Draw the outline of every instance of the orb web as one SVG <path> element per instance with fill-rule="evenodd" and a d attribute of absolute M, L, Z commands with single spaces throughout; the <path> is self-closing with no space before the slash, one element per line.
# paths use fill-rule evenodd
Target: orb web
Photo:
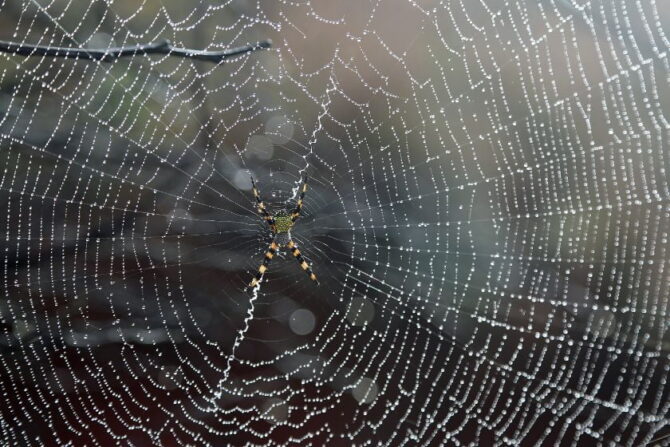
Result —
<path fill-rule="evenodd" d="M 526 1 L 388 0 L 369 2 L 160 1 L 156 2 L 23 0 L 0 3 L 0 39 L 24 44 L 101 49 L 169 40 L 177 47 L 219 51 L 272 37 L 273 48 L 213 64 L 187 58 L 140 54 L 107 62 L 0 53 L 0 188 L 3 278 L 0 305 L 0 386 L 5 404 L 0 411 L 0 438 L 5 445 L 641 445 L 667 442 L 670 401 L 668 382 L 668 181 L 670 9 L 659 0 L 566 0 Z M 273 237 L 255 206 L 250 179 L 252 174 L 271 213 L 293 208 L 303 176 L 310 178 L 303 211 L 290 234 L 321 282 L 315 286 L 285 248 L 272 262 L 258 287 L 247 287 Z"/>

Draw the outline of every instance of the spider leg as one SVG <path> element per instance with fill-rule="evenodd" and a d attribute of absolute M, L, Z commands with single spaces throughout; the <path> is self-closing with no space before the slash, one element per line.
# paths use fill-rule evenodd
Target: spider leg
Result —
<path fill-rule="evenodd" d="M 294 222 L 300 217 L 301 211 L 303 204 L 304 197 L 307 190 L 307 177 L 305 176 L 303 180 L 303 183 L 301 188 L 300 193 L 296 206 L 291 215 L 292 222 Z"/>
<path fill-rule="evenodd" d="M 263 261 L 258 270 L 255 276 L 252 280 L 249 285 L 251 287 L 255 287 L 261 280 L 264 274 L 267 270 L 269 262 L 273 259 L 279 247 L 275 241 L 273 240 L 264 256 Z"/>
<path fill-rule="evenodd" d="M 260 196 L 260 193 L 252 176 L 251 178 L 252 186 L 254 196 L 256 200 L 258 208 L 258 211 L 261 215 L 268 223 L 273 232 L 276 232 L 275 221 L 273 217 L 268 212 L 265 205 Z"/>
<path fill-rule="evenodd" d="M 318 285 L 319 283 L 316 276 L 313 272 L 309 265 L 302 256 L 300 251 L 296 245 L 292 240 L 288 241 L 287 246 L 300 265 L 301 268 L 306 272 L 310 279 L 314 280 Z"/>

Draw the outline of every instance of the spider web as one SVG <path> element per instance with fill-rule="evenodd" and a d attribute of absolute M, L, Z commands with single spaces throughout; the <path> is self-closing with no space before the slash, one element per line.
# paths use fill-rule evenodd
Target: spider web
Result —
<path fill-rule="evenodd" d="M 659 0 L 403 0 L 327 2 L 260 1 L 184 2 L 24 0 L 0 3 L 1 40 L 85 49 L 128 46 L 168 39 L 177 47 L 217 50 L 273 38 L 274 48 L 217 64 L 146 54 L 105 62 L 0 54 L 0 187 L 3 269 L 0 332 L 0 432 L 3 445 L 645 445 L 670 433 L 668 243 L 670 221 L 668 174 L 670 9 Z M 272 212 L 293 206 L 302 175 L 310 176 L 303 214 L 291 234 L 322 283 L 316 287 L 286 251 L 272 261 L 259 288 L 247 288 L 272 237 L 254 207 L 250 174 Z"/>

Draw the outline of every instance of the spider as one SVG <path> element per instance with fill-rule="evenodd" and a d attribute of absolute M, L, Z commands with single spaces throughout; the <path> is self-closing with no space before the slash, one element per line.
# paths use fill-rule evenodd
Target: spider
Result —
<path fill-rule="evenodd" d="M 265 205 L 260 196 L 260 193 L 252 176 L 251 180 L 253 189 L 253 193 L 258 206 L 258 211 L 269 226 L 272 232 L 273 239 L 255 276 L 249 284 L 250 287 L 255 287 L 261 280 L 268 267 L 268 265 L 283 244 L 290 250 L 302 269 L 306 272 L 310 279 L 319 284 L 318 280 L 308 264 L 304 259 L 300 251 L 294 241 L 292 240 L 290 232 L 300 215 L 307 186 L 307 177 L 304 177 L 299 197 L 295 208 L 290 214 L 283 210 L 279 211 L 273 215 L 268 212 Z"/>

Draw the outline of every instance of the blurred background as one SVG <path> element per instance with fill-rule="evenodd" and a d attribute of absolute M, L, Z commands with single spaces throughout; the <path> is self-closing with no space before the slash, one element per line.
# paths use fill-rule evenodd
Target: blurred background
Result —
<path fill-rule="evenodd" d="M 272 38 L 273 47 L 217 64 L 161 55 L 140 55 L 107 62 L 0 54 L 0 248 L 2 267 L 0 310 L 0 437 L 3 445 L 216 445 L 646 445 L 670 433 L 668 247 L 670 210 L 668 180 L 670 7 L 659 0 L 421 0 L 270 2 L 244 0 L 187 2 L 0 0 L 0 40 L 63 47 L 102 49 L 168 40 L 176 47 L 218 51 Z M 310 178 L 302 215 L 291 234 L 321 282 L 315 286 L 286 251 L 273 260 L 258 290 L 247 287 L 273 237 L 252 202 L 251 175 L 272 212 L 293 207 L 303 175 Z"/>

